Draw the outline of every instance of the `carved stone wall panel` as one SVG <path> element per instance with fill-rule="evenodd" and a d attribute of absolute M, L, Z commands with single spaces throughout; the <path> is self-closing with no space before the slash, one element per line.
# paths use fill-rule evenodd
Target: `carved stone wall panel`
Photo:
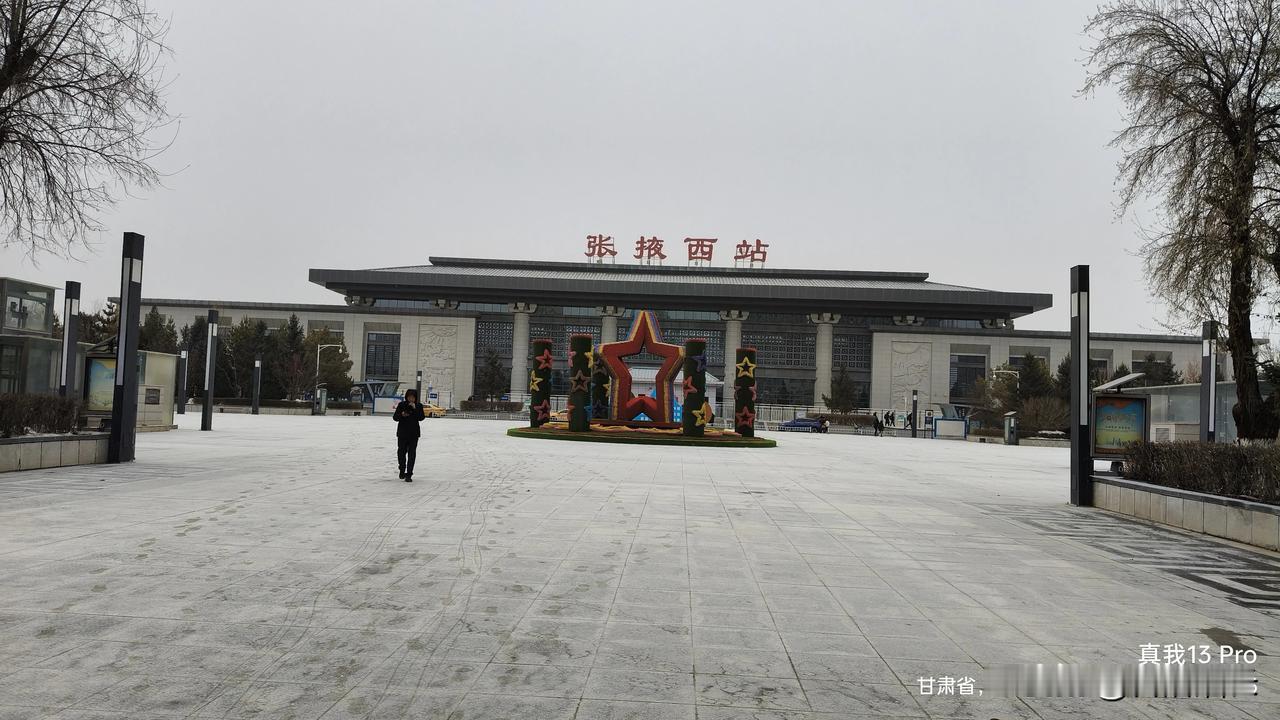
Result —
<path fill-rule="evenodd" d="M 419 328 L 418 359 L 425 376 L 432 386 L 439 388 L 453 388 L 455 375 L 457 371 L 458 343 L 458 327 L 454 324 L 422 323 Z"/>
<path fill-rule="evenodd" d="M 932 342 L 893 341 L 891 347 L 890 406 L 900 409 L 909 409 L 911 390 L 919 391 L 919 402 L 922 409 L 932 402 L 931 391 L 932 365 Z"/>

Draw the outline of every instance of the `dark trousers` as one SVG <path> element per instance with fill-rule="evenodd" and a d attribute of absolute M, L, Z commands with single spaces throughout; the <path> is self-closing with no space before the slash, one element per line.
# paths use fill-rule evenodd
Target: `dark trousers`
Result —
<path fill-rule="evenodd" d="M 416 457 L 416 450 L 419 438 L 417 437 L 397 437 L 397 458 L 400 471 L 405 473 L 410 476 L 413 474 L 414 465 Z"/>

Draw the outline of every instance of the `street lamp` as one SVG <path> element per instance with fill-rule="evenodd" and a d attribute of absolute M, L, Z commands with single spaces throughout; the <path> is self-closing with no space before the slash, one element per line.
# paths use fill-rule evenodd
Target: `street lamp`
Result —
<path fill-rule="evenodd" d="M 338 348 L 344 346 L 341 344 L 323 344 L 317 346 L 316 363 L 316 385 L 315 398 L 320 397 L 318 392 L 320 385 L 320 354 L 323 349 L 328 348 Z"/>
<path fill-rule="evenodd" d="M 1015 389 L 1020 389 L 1020 372 L 1016 370 L 1006 369 L 992 369 L 991 372 L 993 375 L 1006 374 L 1012 374 L 1015 379 Z"/>

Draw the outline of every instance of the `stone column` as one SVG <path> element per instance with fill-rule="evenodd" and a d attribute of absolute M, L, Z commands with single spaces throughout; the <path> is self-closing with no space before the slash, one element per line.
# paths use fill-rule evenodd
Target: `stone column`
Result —
<path fill-rule="evenodd" d="M 528 392 L 528 361 L 530 350 L 529 327 L 529 316 L 537 310 L 537 304 L 518 302 L 509 304 L 509 308 L 513 315 L 512 366 L 509 391 L 511 400 L 517 401 L 523 398 Z"/>
<path fill-rule="evenodd" d="M 601 343 L 609 343 L 617 341 L 617 332 L 618 318 L 623 315 L 625 309 L 615 306 L 597 306 L 596 311 L 601 315 Z"/>
<path fill-rule="evenodd" d="M 733 411 L 734 400 L 732 391 L 734 366 L 736 359 L 736 352 L 742 343 L 742 324 L 749 316 L 748 311 L 736 310 L 723 310 L 719 312 L 720 319 L 725 322 L 723 347 L 724 355 L 723 360 L 724 390 L 722 400 L 722 417 L 730 417 Z"/>
<path fill-rule="evenodd" d="M 831 394 L 833 336 L 833 326 L 841 320 L 840 314 L 826 313 L 816 313 L 808 315 L 808 319 L 817 326 L 815 349 L 815 380 L 813 406 L 822 408 L 823 404 L 822 396 Z"/>

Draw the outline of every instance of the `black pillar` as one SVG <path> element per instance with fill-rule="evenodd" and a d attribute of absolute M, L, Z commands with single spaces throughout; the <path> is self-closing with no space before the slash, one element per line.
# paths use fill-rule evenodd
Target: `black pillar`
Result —
<path fill-rule="evenodd" d="M 1071 365 L 1070 369 L 1071 389 L 1070 407 L 1071 419 L 1070 503 L 1079 506 L 1092 506 L 1092 479 L 1093 463 L 1091 443 L 1092 439 L 1090 409 L 1089 364 L 1089 265 L 1080 265 L 1071 268 L 1070 300 L 1071 322 Z"/>
<path fill-rule="evenodd" d="M 76 387 L 77 349 L 79 334 L 79 312 L 81 287 L 79 282 L 67 281 L 64 289 L 63 346 L 59 395 L 65 397 L 74 396 Z"/>
<path fill-rule="evenodd" d="M 422 384 L 423 374 L 422 370 L 418 370 L 416 374 L 416 382 L 415 389 L 418 403 L 425 403 L 425 400 L 422 395 Z"/>
<path fill-rule="evenodd" d="M 259 414 L 260 402 L 260 391 L 262 367 L 262 359 L 261 354 L 257 354 L 254 361 L 252 399 L 252 414 L 256 415 Z"/>
<path fill-rule="evenodd" d="M 1217 377 L 1216 348 L 1219 330 L 1218 322 L 1210 320 L 1202 324 L 1202 351 L 1200 409 L 1200 441 L 1207 443 L 1214 443 L 1216 436 L 1216 416 L 1217 402 L 1216 389 Z"/>
<path fill-rule="evenodd" d="M 112 410 L 111 434 L 108 443 L 108 462 L 115 463 L 133 461 L 135 454 L 137 411 L 139 307 L 141 301 L 141 287 L 143 263 L 144 236 L 127 231 L 123 238 L 121 284 L 118 322 L 116 371 Z"/>
<path fill-rule="evenodd" d="M 912 389 L 912 396 L 911 423 L 911 438 L 917 438 L 918 398 L 918 390 Z"/>
<path fill-rule="evenodd" d="M 212 430 L 212 416 L 214 400 L 216 359 L 217 355 L 218 333 L 218 311 L 211 308 L 208 312 L 207 327 L 207 339 L 204 374 L 204 395 L 202 411 L 201 431 L 208 431 Z"/>
<path fill-rule="evenodd" d="M 187 399 L 187 392 L 188 350 L 182 350 L 179 355 L 178 368 L 178 380 L 176 388 L 175 401 L 177 414 L 185 414 Z"/>

